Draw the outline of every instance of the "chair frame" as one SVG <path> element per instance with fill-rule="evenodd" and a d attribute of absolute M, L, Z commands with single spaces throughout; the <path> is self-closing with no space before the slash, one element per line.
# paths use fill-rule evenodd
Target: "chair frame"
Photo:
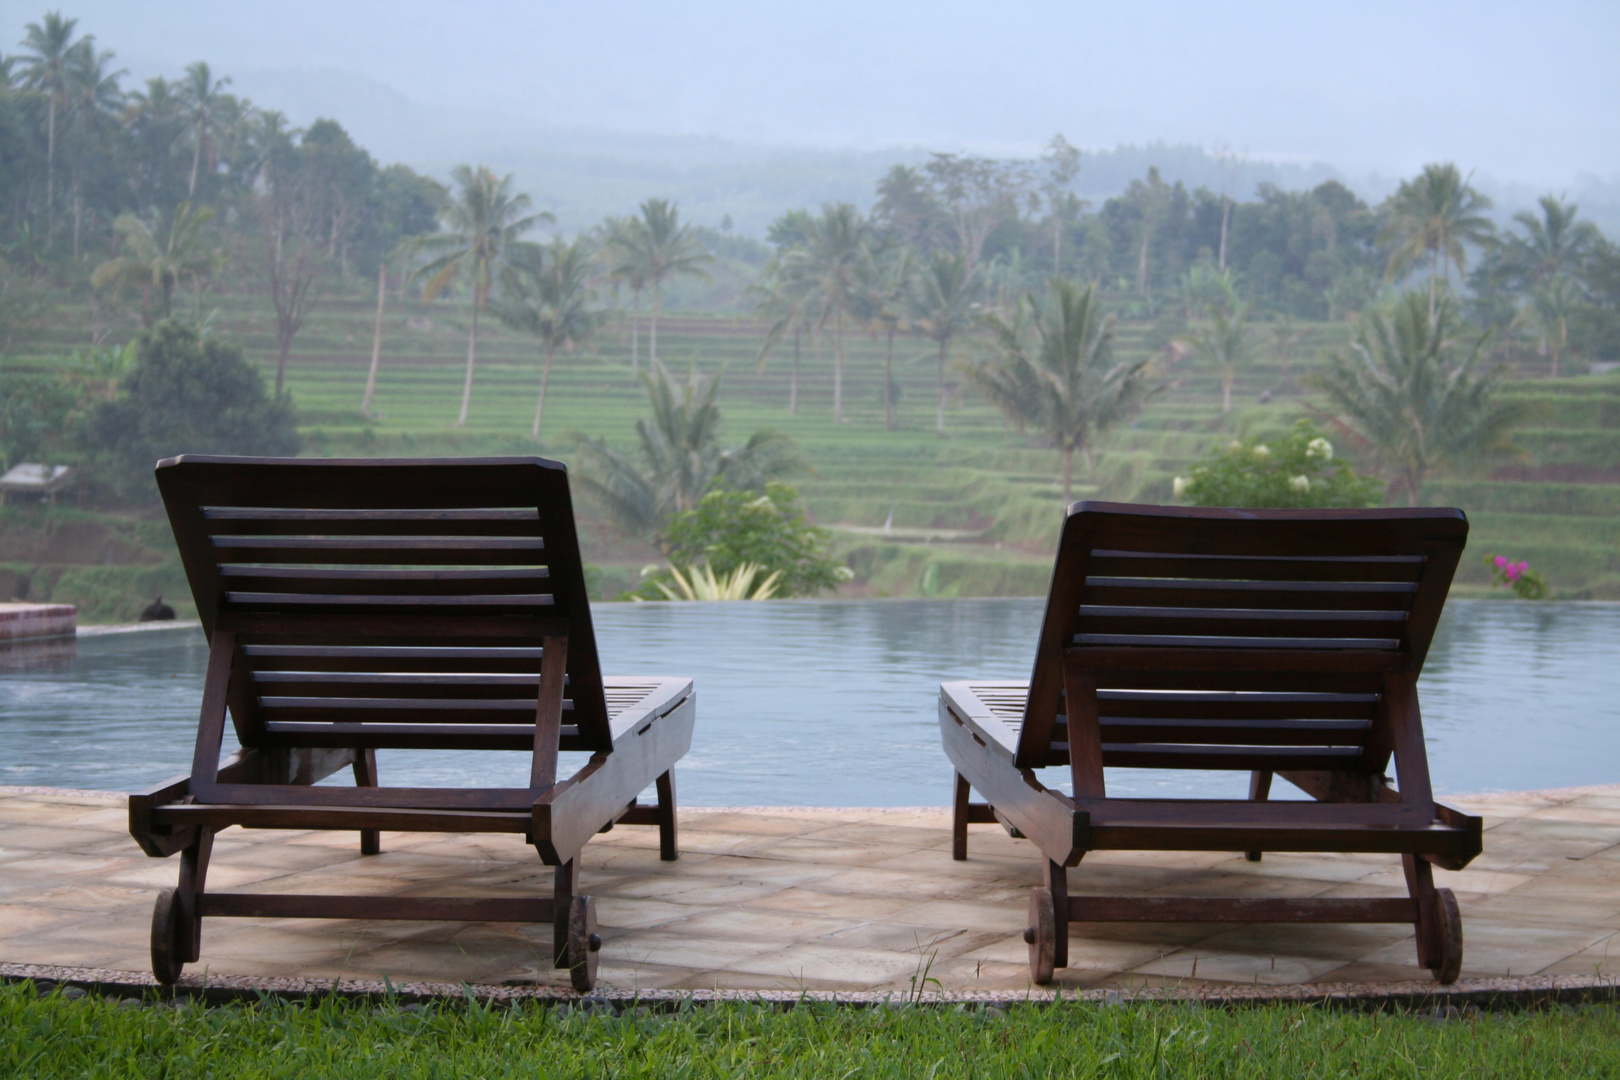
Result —
<path fill-rule="evenodd" d="M 678 858 L 673 765 L 690 747 L 696 702 L 690 678 L 604 678 L 599 672 L 565 466 L 539 458 L 318 460 L 187 456 L 159 462 L 157 476 L 210 647 L 191 772 L 129 796 L 129 832 L 150 857 L 182 856 L 177 887 L 162 891 L 154 907 L 151 956 L 158 981 L 171 984 L 199 954 L 205 916 L 551 922 L 554 961 L 581 993 L 594 987 L 601 943 L 593 900 L 579 889 L 579 855 L 590 837 L 619 823 L 658 826 L 662 860 Z M 273 894 L 210 891 L 205 888 L 215 834 L 233 824 L 246 828 L 359 831 L 362 856 L 379 854 L 381 831 L 519 834 L 554 871 L 551 896 L 498 898 Z M 392 788 L 379 786 L 375 750 L 382 747 L 530 751 L 529 785 L 522 788 Z M 570 778 L 556 778 L 559 750 L 591 751 L 589 761 Z M 353 769 L 354 788 L 311 786 L 345 768 Z M 220 762 L 227 714 L 242 749 Z M 636 802 L 649 785 L 656 788 L 656 805 Z"/>
<path fill-rule="evenodd" d="M 1032 677 L 1028 683 L 955 682 L 942 685 L 938 715 L 945 749 L 955 768 L 953 858 L 966 859 L 969 824 L 994 823 L 1034 842 L 1044 855 L 1042 884 L 1032 890 L 1026 938 L 1033 980 L 1044 985 L 1068 960 L 1070 923 L 1119 921 L 1413 923 L 1419 962 L 1443 984 L 1458 978 L 1462 955 L 1460 914 L 1452 891 L 1433 886 L 1432 866 L 1459 870 L 1482 850 L 1482 820 L 1433 801 L 1416 684 L 1468 531 L 1459 510 L 1292 511 L 1180 508 L 1081 502 L 1066 517 Z M 1071 895 L 1066 871 L 1093 850 L 1241 851 L 1253 862 L 1266 850 L 1401 854 L 1409 895 L 1399 899 L 1167 898 Z M 1250 800 L 1128 799 L 1107 796 L 1104 766 L 1250 770 Z M 1328 715 L 1361 716 L 1327 724 L 1287 719 L 1231 720 L 1251 712 L 1289 717 L 1323 709 L 1324 686 L 1360 690 L 1337 696 Z M 1273 777 L 1280 775 L 1314 798 L 1314 802 L 1267 802 Z M 1073 797 L 1042 785 L 1035 769 L 1068 764 Z M 1376 626 L 1391 639 L 1332 637 L 1348 626 Z M 1167 691 L 1204 695 L 1178 710 Z M 1393 760 L 1398 787 L 1383 774 Z M 1200 708 L 1229 719 L 1201 719 Z"/>

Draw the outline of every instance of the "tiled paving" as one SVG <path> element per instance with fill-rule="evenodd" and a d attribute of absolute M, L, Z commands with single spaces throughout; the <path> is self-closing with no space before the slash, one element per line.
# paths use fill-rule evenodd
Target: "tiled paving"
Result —
<path fill-rule="evenodd" d="M 993 827 L 974 826 L 968 863 L 952 862 L 945 810 L 767 809 L 682 810 L 680 861 L 660 863 L 655 829 L 621 826 L 591 842 L 582 861 L 582 888 L 597 898 L 604 942 L 600 984 L 610 990 L 906 993 L 923 973 L 940 990 L 977 994 L 1028 990 L 1024 927 L 1027 890 L 1039 880 L 1035 849 Z M 1464 981 L 1545 976 L 1603 981 L 1620 965 L 1620 786 L 1450 800 L 1486 817 L 1485 854 L 1464 872 L 1435 874 L 1459 895 L 1465 926 Z M 121 798 L 0 787 L 0 964 L 145 972 L 152 894 L 175 880 L 179 860 L 149 860 L 127 835 Z M 1409 929 L 1389 926 L 1075 925 L 1064 986 L 1074 989 L 1366 986 L 1422 982 Z M 548 966 L 549 925 L 214 919 L 205 923 L 202 959 L 187 974 L 491 985 L 566 986 L 566 974 Z M 550 872 L 517 837 L 384 833 L 382 855 L 362 858 L 355 835 L 231 830 L 217 840 L 209 886 L 225 890 L 474 895 L 523 894 L 549 890 Z M 1381 856 L 1270 855 L 1253 865 L 1234 853 L 1104 853 L 1070 871 L 1071 891 L 1151 895 L 1310 896 L 1399 895 L 1403 886 L 1397 858 Z"/>

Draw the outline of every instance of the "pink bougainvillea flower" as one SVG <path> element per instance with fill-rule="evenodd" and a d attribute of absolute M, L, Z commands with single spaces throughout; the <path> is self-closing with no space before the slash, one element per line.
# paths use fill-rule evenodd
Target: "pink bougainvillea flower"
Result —
<path fill-rule="evenodd" d="M 1505 557 L 1501 556 L 1497 556 L 1494 560 L 1494 565 L 1500 569 L 1506 569 L 1509 564 L 1509 560 Z"/>

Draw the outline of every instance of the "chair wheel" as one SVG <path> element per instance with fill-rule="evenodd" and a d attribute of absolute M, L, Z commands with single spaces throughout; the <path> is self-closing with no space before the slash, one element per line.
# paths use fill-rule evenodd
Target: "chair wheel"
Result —
<path fill-rule="evenodd" d="M 1056 940 L 1056 921 L 1054 900 L 1051 890 L 1045 887 L 1036 887 L 1032 891 L 1029 903 L 1029 923 L 1024 932 L 1024 939 L 1027 944 L 1031 976 L 1036 985 L 1046 985 L 1053 980 Z"/>
<path fill-rule="evenodd" d="M 578 993 L 587 993 L 595 987 L 601 939 L 598 933 L 594 902 L 590 896 L 576 895 L 572 900 L 569 912 L 567 958 L 571 984 Z"/>
<path fill-rule="evenodd" d="M 154 907 L 151 934 L 151 957 L 154 976 L 160 984 L 171 985 L 178 981 L 184 967 L 183 950 L 181 939 L 181 912 L 176 889 L 168 888 L 158 894 Z"/>
<path fill-rule="evenodd" d="M 1458 979 L 1461 970 L 1463 955 L 1462 926 L 1459 907 L 1453 891 L 1447 888 L 1436 888 L 1435 893 L 1435 912 L 1442 952 L 1440 964 L 1432 970 L 1434 977 L 1441 985 L 1450 985 Z"/>

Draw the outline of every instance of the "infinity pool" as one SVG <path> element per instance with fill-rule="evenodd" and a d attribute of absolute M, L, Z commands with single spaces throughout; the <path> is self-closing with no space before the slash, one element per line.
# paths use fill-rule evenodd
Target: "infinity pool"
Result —
<path fill-rule="evenodd" d="M 699 714 L 692 751 L 678 769 L 681 802 L 687 805 L 915 806 L 948 803 L 951 772 L 938 740 L 935 700 L 943 679 L 1028 677 L 1042 600 L 988 600 L 599 605 L 594 611 L 605 671 L 620 674 L 682 674 L 696 678 Z M 1421 682 L 1431 767 L 1438 792 L 1483 792 L 1620 782 L 1620 605 L 1455 601 L 1449 604 Z M 187 770 L 207 651 L 200 629 L 174 628 L 83 637 L 72 643 L 0 651 L 0 784 L 129 790 Z M 523 786 L 527 756 L 395 751 L 379 755 L 384 783 Z M 1130 795 L 1189 794 L 1242 797 L 1247 774 L 1109 771 L 1109 791 Z"/>

